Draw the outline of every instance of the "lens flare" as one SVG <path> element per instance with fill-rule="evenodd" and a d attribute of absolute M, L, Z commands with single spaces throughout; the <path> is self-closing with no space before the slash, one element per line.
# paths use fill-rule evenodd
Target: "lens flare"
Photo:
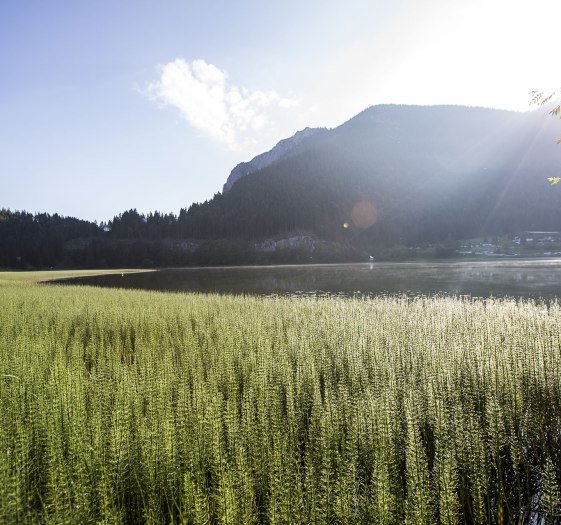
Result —
<path fill-rule="evenodd" d="M 371 201 L 361 201 L 355 204 L 351 212 L 351 218 L 354 225 L 360 229 L 365 229 L 369 228 L 375 224 L 377 220 L 378 214 L 376 207 Z"/>

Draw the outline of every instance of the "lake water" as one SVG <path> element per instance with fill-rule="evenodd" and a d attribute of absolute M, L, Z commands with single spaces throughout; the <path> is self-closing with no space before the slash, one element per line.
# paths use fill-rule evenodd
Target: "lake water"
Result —
<path fill-rule="evenodd" d="M 155 290 L 267 295 L 282 294 L 322 293 L 352 295 L 358 294 L 469 295 L 477 297 L 502 296 L 526 297 L 550 299 L 561 296 L 561 259 L 517 260 L 510 259 L 469 262 L 444 262 L 378 263 L 244 267 L 198 268 L 167 269 L 153 272 L 107 275 L 65 280 L 69 284 L 84 284 L 97 286 Z"/>

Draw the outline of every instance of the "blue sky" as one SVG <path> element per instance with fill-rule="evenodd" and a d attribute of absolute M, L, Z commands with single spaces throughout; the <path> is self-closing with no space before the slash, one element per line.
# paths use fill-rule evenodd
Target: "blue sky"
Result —
<path fill-rule="evenodd" d="M 529 89 L 559 87 L 557 27 L 561 8 L 553 1 L 524 2 L 496 0 L 451 1 L 446 0 L 347 1 L 220 2 L 167 1 L 43 1 L 1 0 L 0 9 L 0 207 L 52 212 L 105 221 L 124 209 L 177 211 L 218 192 L 234 165 L 266 149 L 305 126 L 336 126 L 370 105 L 389 102 L 424 104 L 450 103 L 527 110 Z"/>

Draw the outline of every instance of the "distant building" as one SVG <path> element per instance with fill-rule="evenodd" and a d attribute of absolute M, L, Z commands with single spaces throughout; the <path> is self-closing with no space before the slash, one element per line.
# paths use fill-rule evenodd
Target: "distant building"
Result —
<path fill-rule="evenodd" d="M 542 244 L 553 243 L 561 242 L 561 232 L 535 231 L 523 231 L 514 237 L 513 242 L 519 244 L 527 242 L 534 242 Z"/>

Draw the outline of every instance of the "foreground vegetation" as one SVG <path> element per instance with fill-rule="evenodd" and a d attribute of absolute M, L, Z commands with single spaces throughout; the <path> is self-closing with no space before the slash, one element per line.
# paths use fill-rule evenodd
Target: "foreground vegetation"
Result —
<path fill-rule="evenodd" d="M 561 457 L 561 307 L 511 301 L 385 298 L 363 300 L 220 297 L 38 285 L 13 274 L 0 274 L 0 523 L 231 523 L 506 523 L 536 520 L 538 515 L 552 521 L 558 516 Z"/>

